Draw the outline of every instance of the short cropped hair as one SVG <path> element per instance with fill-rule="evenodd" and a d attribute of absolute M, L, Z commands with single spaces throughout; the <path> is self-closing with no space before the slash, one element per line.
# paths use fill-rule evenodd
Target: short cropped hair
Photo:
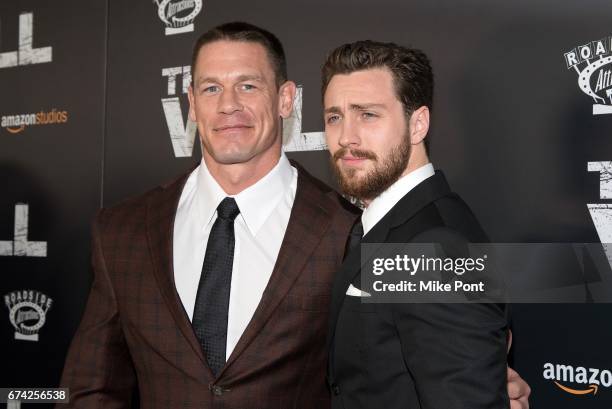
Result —
<path fill-rule="evenodd" d="M 242 22 L 230 22 L 215 27 L 204 33 L 198 38 L 194 46 L 193 50 L 191 66 L 192 78 L 192 86 L 198 54 L 202 47 L 210 43 L 223 40 L 243 42 L 252 42 L 262 45 L 266 51 L 275 74 L 276 85 L 279 86 L 287 80 L 287 68 L 286 59 L 283 47 L 279 39 L 272 33 L 264 29 L 248 23 Z"/>

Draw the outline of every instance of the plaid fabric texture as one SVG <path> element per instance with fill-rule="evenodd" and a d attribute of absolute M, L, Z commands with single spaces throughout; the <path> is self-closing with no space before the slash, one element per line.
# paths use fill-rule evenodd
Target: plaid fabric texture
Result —
<path fill-rule="evenodd" d="M 329 395 L 325 382 L 327 352 L 325 346 L 332 278 L 342 261 L 346 240 L 357 213 L 332 190 L 295 165 L 299 171 L 296 198 L 280 252 L 270 280 L 252 319 L 227 362 L 216 378 L 210 370 L 175 288 L 172 261 L 173 220 L 186 175 L 173 182 L 111 208 L 100 210 L 93 224 L 92 258 L 94 279 L 84 315 L 68 353 L 61 384 L 71 390 L 71 403 L 60 407 L 91 408 L 129 408 L 137 390 L 141 408 L 258 409 L 329 408 Z"/>

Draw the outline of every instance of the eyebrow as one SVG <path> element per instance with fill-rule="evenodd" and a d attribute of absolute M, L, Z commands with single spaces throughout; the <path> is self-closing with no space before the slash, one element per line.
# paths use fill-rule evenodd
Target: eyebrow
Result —
<path fill-rule="evenodd" d="M 263 80 L 264 79 L 260 76 L 258 75 L 241 75 L 237 77 L 238 82 L 247 81 L 258 81 L 262 82 Z"/>
<path fill-rule="evenodd" d="M 324 111 L 324 113 L 337 113 L 335 114 L 341 113 L 341 112 L 340 108 L 336 106 L 331 106 L 333 107 L 326 108 Z"/>
<path fill-rule="evenodd" d="M 261 76 L 257 75 L 249 75 L 245 74 L 243 75 L 239 75 L 236 79 L 237 82 L 250 81 L 256 81 L 263 82 L 263 78 Z M 199 77 L 196 82 L 196 85 L 200 85 L 200 84 L 208 82 L 213 83 L 217 83 L 221 82 L 219 78 L 215 77 Z"/>
<path fill-rule="evenodd" d="M 375 103 L 371 103 L 369 104 L 350 104 L 349 109 L 351 110 L 362 111 L 374 108 L 385 108 L 385 104 Z M 340 113 L 343 111 L 337 106 L 332 106 L 326 109 L 325 108 L 324 113 Z"/>

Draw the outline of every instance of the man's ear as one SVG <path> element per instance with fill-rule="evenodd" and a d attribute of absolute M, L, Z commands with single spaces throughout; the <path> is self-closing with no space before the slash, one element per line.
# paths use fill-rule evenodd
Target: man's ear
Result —
<path fill-rule="evenodd" d="M 279 89 L 279 105 L 278 107 L 280 116 L 284 119 L 288 118 L 291 114 L 293 110 L 293 104 L 294 100 L 297 90 L 296 84 L 292 81 L 287 81 L 281 85 Z"/>
<path fill-rule="evenodd" d="M 430 116 L 429 108 L 426 106 L 422 106 L 413 112 L 409 120 L 410 141 L 412 145 L 418 144 L 424 140 L 429 130 Z"/>
<path fill-rule="evenodd" d="M 195 108 L 194 103 L 194 98 L 193 89 L 191 85 L 190 85 L 188 89 L 189 109 L 188 115 L 189 119 L 193 122 L 196 122 Z"/>

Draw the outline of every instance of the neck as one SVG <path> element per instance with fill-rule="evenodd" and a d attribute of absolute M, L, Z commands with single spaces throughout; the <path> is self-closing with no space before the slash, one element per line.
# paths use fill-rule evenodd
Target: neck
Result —
<path fill-rule="evenodd" d="M 264 155 L 260 157 L 254 158 L 245 163 L 227 164 L 222 164 L 217 162 L 208 154 L 204 152 L 203 158 L 210 174 L 228 195 L 236 195 L 256 183 L 270 172 L 276 166 L 280 159 L 280 147 L 270 150 L 270 154 Z"/>
<path fill-rule="evenodd" d="M 419 148 L 419 150 L 415 150 L 411 153 L 409 161 L 404 171 L 398 179 L 408 175 L 412 172 L 429 163 L 429 159 L 423 148 L 422 152 Z M 362 199 L 361 201 L 366 209 L 375 198 L 370 199 Z M 398 181 L 396 180 L 394 183 Z"/>
<path fill-rule="evenodd" d="M 423 145 L 422 144 L 414 146 L 407 165 L 406 168 L 400 177 L 405 176 L 417 169 L 429 163 L 429 159 Z"/>

